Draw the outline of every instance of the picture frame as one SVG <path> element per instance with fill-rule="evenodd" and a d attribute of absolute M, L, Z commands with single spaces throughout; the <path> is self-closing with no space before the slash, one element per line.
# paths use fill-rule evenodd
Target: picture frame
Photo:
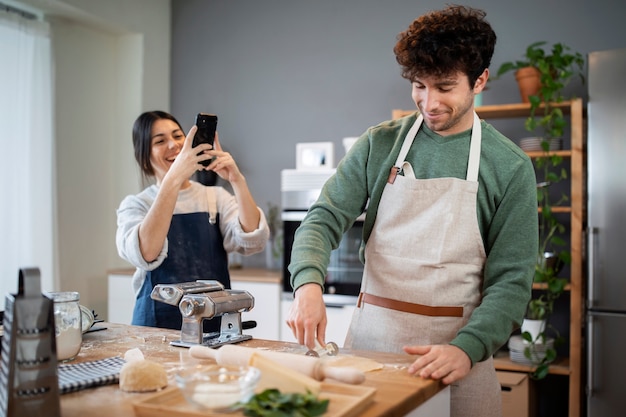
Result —
<path fill-rule="evenodd" d="M 296 144 L 296 169 L 301 170 L 329 169 L 334 167 L 334 146 L 333 142 L 305 142 Z"/>

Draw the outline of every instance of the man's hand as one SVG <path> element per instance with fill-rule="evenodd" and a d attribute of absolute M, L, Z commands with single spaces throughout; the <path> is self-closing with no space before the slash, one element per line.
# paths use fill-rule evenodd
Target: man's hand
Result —
<path fill-rule="evenodd" d="M 410 366 L 408 370 L 409 374 L 415 374 L 421 377 L 439 380 L 448 385 L 465 377 L 471 371 L 471 361 L 465 352 L 456 346 L 448 345 L 426 345 L 422 346 L 406 346 L 402 349 L 407 353 L 420 356 Z"/>
<path fill-rule="evenodd" d="M 312 283 L 303 285 L 296 290 L 293 303 L 290 309 L 286 322 L 292 331 L 299 344 L 305 345 L 310 349 L 315 349 L 315 338 L 323 347 L 325 344 L 325 331 L 327 323 L 326 310 L 322 295 L 322 289 L 319 284 Z"/>

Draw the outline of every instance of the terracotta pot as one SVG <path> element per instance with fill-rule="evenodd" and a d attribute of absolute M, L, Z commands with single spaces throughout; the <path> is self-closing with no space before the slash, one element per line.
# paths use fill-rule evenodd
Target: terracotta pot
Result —
<path fill-rule="evenodd" d="M 538 95 L 541 88 L 541 75 L 538 69 L 534 67 L 526 67 L 520 69 L 515 72 L 515 77 L 517 81 L 521 96 L 522 102 L 527 103 L 529 102 L 529 96 L 534 95 Z"/>

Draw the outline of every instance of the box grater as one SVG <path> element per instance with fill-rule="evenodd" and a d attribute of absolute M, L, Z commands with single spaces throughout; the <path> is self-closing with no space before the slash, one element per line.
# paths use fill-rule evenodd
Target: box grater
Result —
<path fill-rule="evenodd" d="M 52 300 L 41 293 L 40 272 L 38 268 L 23 268 L 19 270 L 18 294 L 7 294 L 3 322 L 4 332 L 2 340 L 0 375 L 0 417 L 20 417 L 42 415 L 49 417 L 60 417 L 60 404 L 58 380 L 53 299 Z"/>

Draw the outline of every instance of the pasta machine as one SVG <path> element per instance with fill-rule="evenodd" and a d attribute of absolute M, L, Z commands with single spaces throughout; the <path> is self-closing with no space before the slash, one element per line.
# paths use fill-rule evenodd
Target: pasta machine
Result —
<path fill-rule="evenodd" d="M 178 305 L 182 316 L 181 339 L 169 343 L 175 346 L 188 347 L 196 345 L 204 345 L 210 347 L 217 347 L 225 344 L 236 343 L 250 339 L 253 337 L 242 333 L 243 327 L 241 317 L 242 312 L 250 311 L 254 306 L 254 298 L 248 291 L 242 290 L 227 289 L 217 280 L 198 280 L 197 281 L 174 284 L 157 284 L 151 294 L 151 299 L 173 305 Z M 204 320 L 209 320 L 217 317 L 221 317 L 220 333 L 203 333 L 203 327 Z"/>

